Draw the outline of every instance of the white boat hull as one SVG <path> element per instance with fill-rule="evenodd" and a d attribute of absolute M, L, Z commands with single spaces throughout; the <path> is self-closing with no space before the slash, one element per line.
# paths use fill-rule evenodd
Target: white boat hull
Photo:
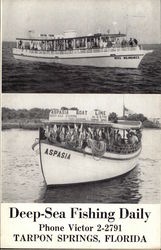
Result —
<path fill-rule="evenodd" d="M 141 151 L 141 147 L 137 152 L 129 154 L 120 154 L 110 153 L 106 152 L 104 156 L 101 158 L 94 157 L 91 153 L 90 148 L 87 148 L 86 153 L 83 153 L 59 147 L 55 145 L 51 145 L 40 141 L 40 160 L 43 174 L 47 185 L 51 185 L 70 184 L 88 182 L 100 181 L 101 180 L 113 178 L 117 176 L 123 175 L 131 170 L 137 165 L 138 161 L 138 156 Z"/>
<path fill-rule="evenodd" d="M 104 67 L 109 67 L 132 68 L 138 68 L 139 65 L 145 54 L 146 54 L 152 51 L 139 50 L 141 49 L 133 50 L 123 50 L 117 49 L 111 50 L 113 49 L 107 50 L 102 50 L 101 52 L 96 50 L 74 51 L 67 51 L 67 53 L 63 52 L 43 51 L 34 51 L 22 49 L 13 49 L 13 55 L 15 59 L 43 62 L 50 63 L 55 63 L 69 65 L 87 66 Z"/>

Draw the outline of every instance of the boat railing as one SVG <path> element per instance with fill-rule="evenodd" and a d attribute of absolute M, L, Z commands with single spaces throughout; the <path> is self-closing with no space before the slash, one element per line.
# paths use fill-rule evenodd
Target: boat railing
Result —
<path fill-rule="evenodd" d="M 120 154 L 128 154 L 135 153 L 137 151 L 141 148 L 141 142 L 136 143 L 132 144 L 119 144 L 121 145 L 113 144 L 109 144 L 102 141 L 104 143 L 105 147 L 105 152 L 115 153 Z M 51 138 L 46 139 L 51 143 L 56 145 L 60 147 L 64 147 L 73 150 L 71 149 L 78 151 L 76 150 L 81 151 L 81 148 L 77 147 L 76 144 L 78 143 L 73 143 L 73 144 L 68 142 L 68 141 L 61 143 L 57 141 L 58 140 Z M 87 143 L 88 147 L 91 148 L 91 143 Z M 84 152 L 84 150 L 82 149 L 83 151 L 81 152 Z"/>
<path fill-rule="evenodd" d="M 132 144 L 128 144 L 122 145 L 124 144 L 118 145 L 107 145 L 106 147 L 106 151 L 109 152 L 113 153 L 126 154 L 133 153 L 137 151 L 141 147 L 141 143 L 140 142 L 138 143 Z"/>
<path fill-rule="evenodd" d="M 62 54 L 78 54 L 99 53 L 105 52 L 112 53 L 124 51 L 136 51 L 140 50 L 140 47 L 138 46 L 134 46 L 136 47 L 120 47 L 102 48 L 92 48 L 90 49 L 86 48 L 80 49 L 62 50 L 37 50 L 22 48 L 15 48 L 14 50 L 15 54 L 16 52 L 19 53 L 19 52 L 26 53 L 41 54 L 45 54 L 49 55 L 49 54 L 53 55 L 57 54 L 61 55 Z"/>

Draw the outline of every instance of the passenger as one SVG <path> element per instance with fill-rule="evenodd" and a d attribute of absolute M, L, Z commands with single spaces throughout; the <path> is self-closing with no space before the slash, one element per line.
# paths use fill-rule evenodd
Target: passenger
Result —
<path fill-rule="evenodd" d="M 134 131 L 133 133 L 132 131 L 128 133 L 128 142 L 129 144 L 133 144 L 133 145 L 138 143 L 138 141 L 137 137 L 134 133 Z"/>
<path fill-rule="evenodd" d="M 65 143 L 66 135 L 65 127 L 62 127 L 62 128 L 59 135 L 60 141 L 61 143 Z"/>
<path fill-rule="evenodd" d="M 65 47 L 67 51 L 69 48 L 68 41 L 68 39 L 65 44 Z"/>
<path fill-rule="evenodd" d="M 103 43 L 103 48 L 106 48 L 107 46 L 107 42 L 105 40 Z"/>
<path fill-rule="evenodd" d="M 72 40 L 69 40 L 68 42 L 69 50 L 72 50 L 73 48 Z"/>
<path fill-rule="evenodd" d="M 48 124 L 45 128 L 45 135 L 48 139 L 50 136 L 49 128 Z"/>
<path fill-rule="evenodd" d="M 81 130 L 79 131 L 78 142 L 78 148 L 82 149 L 83 143 L 83 131 Z"/>
<path fill-rule="evenodd" d="M 95 40 L 95 45 L 98 49 L 99 45 L 99 41 L 97 37 Z"/>
<path fill-rule="evenodd" d="M 87 128 L 88 132 L 87 131 L 88 136 L 87 134 L 88 139 L 91 138 L 89 139 L 93 139 L 93 130 L 89 127 Z"/>
<path fill-rule="evenodd" d="M 118 49 L 119 48 L 121 44 L 120 45 L 120 41 L 118 37 L 115 44 L 115 45 Z"/>
<path fill-rule="evenodd" d="M 100 48 L 103 48 L 104 44 L 103 40 L 101 38 L 100 43 Z"/>
<path fill-rule="evenodd" d="M 137 38 L 136 40 L 134 37 L 133 42 L 134 42 L 134 46 L 137 46 L 138 44 Z"/>
<path fill-rule="evenodd" d="M 42 48 L 45 52 L 46 49 L 46 46 L 44 41 L 43 40 Z"/>
<path fill-rule="evenodd" d="M 105 128 L 103 128 L 102 131 L 102 138 L 105 142 L 106 140 Z"/>
<path fill-rule="evenodd" d="M 41 50 L 40 41 L 37 46 L 37 49 L 40 51 Z"/>
<path fill-rule="evenodd" d="M 32 50 L 34 46 L 33 41 L 31 41 L 30 44 L 30 49 Z"/>
<path fill-rule="evenodd" d="M 113 128 L 111 128 L 110 131 L 110 145 L 113 145 L 114 144 L 114 140 L 115 132 Z"/>
<path fill-rule="evenodd" d="M 67 143 L 71 140 L 71 137 L 72 133 L 69 125 L 67 131 L 66 135 L 66 139 Z"/>
<path fill-rule="evenodd" d="M 88 144 L 88 140 L 92 139 L 91 133 L 86 131 L 86 140 Z"/>
<path fill-rule="evenodd" d="M 107 127 L 105 130 L 105 139 L 107 144 L 109 145 L 110 143 L 110 138 L 109 129 Z"/>
<path fill-rule="evenodd" d="M 119 134 L 119 129 L 117 132 L 117 144 L 120 145 L 122 144 L 122 138 L 120 132 Z"/>
<path fill-rule="evenodd" d="M 122 43 L 121 41 L 121 45 L 124 49 L 124 47 L 127 47 L 127 43 L 126 39 L 123 38 Z"/>
<path fill-rule="evenodd" d="M 103 140 L 102 135 L 102 131 L 103 130 L 99 129 L 98 134 L 98 141 L 99 141 Z"/>
<path fill-rule="evenodd" d="M 90 49 L 91 47 L 91 42 L 89 41 L 87 41 L 87 48 Z"/>
<path fill-rule="evenodd" d="M 138 143 L 138 139 L 135 133 L 133 132 L 131 132 L 131 139 L 133 143 L 133 144 L 137 144 Z"/>
<path fill-rule="evenodd" d="M 76 48 L 79 48 L 80 46 L 80 42 L 77 38 L 76 43 Z"/>
<path fill-rule="evenodd" d="M 22 48 L 22 42 L 21 39 L 18 43 L 18 48 Z"/>
<path fill-rule="evenodd" d="M 111 38 L 109 38 L 107 43 L 107 47 L 110 48 L 112 47 L 112 43 Z"/>
<path fill-rule="evenodd" d="M 37 50 L 37 43 L 35 41 L 33 48 L 35 50 Z"/>
<path fill-rule="evenodd" d="M 114 139 L 114 143 L 116 143 L 117 139 L 117 133 L 115 129 L 114 130 L 114 134 L 113 135 Z"/>
<path fill-rule="evenodd" d="M 54 126 L 50 127 L 50 131 L 49 129 L 50 135 L 49 140 L 54 143 L 57 142 L 57 134 L 58 136 L 57 131 L 57 125 L 55 124 Z"/>
<path fill-rule="evenodd" d="M 99 130 L 100 132 L 99 128 L 96 128 L 95 131 L 94 135 L 95 133 L 94 137 L 94 141 L 95 140 L 99 141 Z"/>
<path fill-rule="evenodd" d="M 78 133 L 78 128 L 77 124 L 74 124 L 74 131 Z"/>
<path fill-rule="evenodd" d="M 45 136 L 46 128 L 42 127 L 40 127 L 40 139 L 42 140 L 44 140 L 48 137 Z"/>
<path fill-rule="evenodd" d="M 71 146 L 75 148 L 77 145 L 77 134 L 73 132 L 75 131 L 73 129 L 72 131 L 70 141 L 68 142 Z"/>
<path fill-rule="evenodd" d="M 87 145 L 87 133 L 85 129 L 84 130 L 82 124 L 79 130 L 78 140 L 77 147 L 80 149 L 82 149 L 86 147 Z"/>
<path fill-rule="evenodd" d="M 132 47 L 134 46 L 133 39 L 131 37 L 129 41 L 129 46 Z"/>
<path fill-rule="evenodd" d="M 140 142 L 142 137 L 141 130 L 139 129 L 136 130 L 136 135 L 138 139 L 138 142 Z"/>

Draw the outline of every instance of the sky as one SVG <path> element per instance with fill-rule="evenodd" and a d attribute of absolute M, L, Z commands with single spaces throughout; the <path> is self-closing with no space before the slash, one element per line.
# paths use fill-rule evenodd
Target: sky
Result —
<path fill-rule="evenodd" d="M 140 43 L 161 43 L 160 4 L 160 0 L 2 0 L 2 41 L 14 41 L 18 37 L 26 37 L 29 30 L 34 31 L 33 35 L 37 35 L 41 33 L 50 34 L 62 34 L 64 31 L 74 29 L 78 35 L 84 35 L 98 33 L 96 32 L 106 33 L 109 28 L 111 32 L 119 32 L 126 33 L 127 30 L 128 37 L 134 37 L 138 39 Z"/>
<path fill-rule="evenodd" d="M 140 113 L 144 114 L 147 118 L 161 118 L 161 95 L 147 94 L 87 94 L 30 94 L 2 94 L 2 107 L 6 107 L 16 109 L 20 109 L 43 108 L 50 108 L 48 109 L 56 108 L 60 108 L 64 106 L 68 108 L 77 107 L 81 110 L 85 110 L 90 111 L 96 109 L 104 110 L 107 111 L 107 114 L 111 112 L 116 112 L 120 117 L 123 112 L 123 101 L 125 106 L 125 107 L 131 110 L 135 113 Z"/>

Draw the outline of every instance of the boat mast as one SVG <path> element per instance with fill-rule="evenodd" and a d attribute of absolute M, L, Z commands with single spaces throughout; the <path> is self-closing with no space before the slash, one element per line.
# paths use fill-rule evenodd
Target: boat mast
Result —
<path fill-rule="evenodd" d="M 123 120 L 125 117 L 125 111 L 124 98 L 124 93 L 123 95 Z"/>
<path fill-rule="evenodd" d="M 125 110 L 124 97 L 124 93 L 123 95 L 123 121 L 125 118 Z M 123 140 L 125 137 L 125 130 L 123 130 Z"/>
<path fill-rule="evenodd" d="M 130 19 L 129 18 L 129 17 L 136 18 L 145 18 L 145 16 L 141 15 L 128 15 L 127 13 L 126 18 L 126 39 L 128 34 L 128 28 L 130 27 L 128 27 Z"/>
<path fill-rule="evenodd" d="M 126 37 L 127 39 L 128 26 L 128 13 L 126 16 Z"/>

